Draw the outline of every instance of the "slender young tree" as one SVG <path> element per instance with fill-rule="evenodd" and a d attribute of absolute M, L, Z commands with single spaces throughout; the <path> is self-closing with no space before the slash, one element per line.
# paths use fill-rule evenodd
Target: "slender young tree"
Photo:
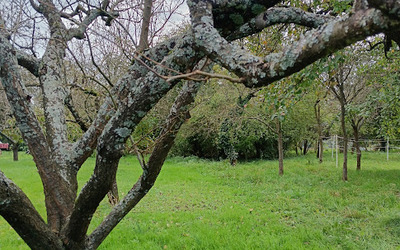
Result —
<path fill-rule="evenodd" d="M 366 94 L 366 86 L 365 81 L 362 76 L 358 74 L 362 60 L 354 55 L 349 55 L 347 50 L 336 55 L 338 58 L 333 60 L 334 69 L 329 73 L 333 73 L 329 83 L 329 88 L 340 104 L 340 121 L 343 138 L 343 172 L 342 179 L 346 181 L 348 180 L 347 167 L 347 159 L 349 138 L 346 126 L 346 121 L 349 117 L 355 137 L 355 143 L 357 154 L 357 170 L 359 170 L 361 165 L 361 151 L 359 147 L 359 130 L 361 127 L 363 118 L 355 116 L 349 116 L 349 109 L 350 105 L 355 103 L 359 100 L 363 100 Z"/>

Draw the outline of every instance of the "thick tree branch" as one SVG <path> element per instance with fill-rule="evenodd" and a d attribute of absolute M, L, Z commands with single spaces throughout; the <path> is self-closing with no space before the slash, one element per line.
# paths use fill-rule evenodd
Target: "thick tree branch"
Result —
<path fill-rule="evenodd" d="M 83 39 L 85 38 L 85 34 L 90 24 L 94 22 L 98 17 L 107 17 L 108 22 L 109 22 L 119 16 L 119 12 L 115 11 L 108 12 L 102 9 L 94 9 L 90 11 L 89 11 L 87 16 L 86 16 L 84 20 L 79 23 L 77 28 L 72 28 L 68 30 L 68 35 L 65 40 L 70 40 L 73 38 L 79 39 Z"/>
<path fill-rule="evenodd" d="M 40 70 L 41 76 L 40 78 L 44 95 L 46 124 L 46 128 L 54 155 L 60 165 L 72 170 L 76 171 L 93 150 L 97 137 L 102 129 L 100 124 L 104 123 L 103 119 L 97 120 L 96 125 L 100 125 L 100 128 L 88 129 L 88 133 L 77 143 L 71 149 L 67 139 L 67 134 L 64 107 L 64 102 L 67 97 L 62 78 L 63 59 L 64 59 L 68 41 L 75 37 L 79 38 L 85 33 L 89 25 L 99 16 L 116 17 L 119 13 L 109 12 L 102 8 L 107 8 L 108 4 L 107 0 L 103 1 L 102 7 L 94 9 L 89 11 L 83 21 L 79 24 L 78 28 L 67 30 L 62 21 L 62 13 L 57 10 L 53 3 L 47 0 L 42 0 L 40 5 L 44 10 L 44 14 L 49 24 L 51 32 L 51 37 L 42 60 L 44 63 Z M 109 105 L 107 101 L 106 110 L 100 112 L 99 117 L 102 118 L 108 113 Z M 77 146 L 84 148 L 84 150 L 77 150 Z M 89 143 L 84 145 L 81 142 Z M 87 146 L 91 146 L 90 150 Z"/>
<path fill-rule="evenodd" d="M 0 132 L 0 136 L 4 138 L 11 144 L 13 144 L 11 145 L 18 143 L 15 141 L 11 138 L 5 134 L 1 131 Z"/>
<path fill-rule="evenodd" d="M 149 36 L 149 30 L 151 18 L 152 5 L 153 1 L 151 0 L 144 0 L 144 7 L 142 23 L 141 29 L 140 38 L 139 44 L 137 48 L 137 51 L 140 52 L 149 47 L 149 40 L 148 42 Z"/>
<path fill-rule="evenodd" d="M 120 96 L 120 100 L 118 109 L 108 123 L 98 141 L 96 166 L 93 175 L 82 190 L 75 204 L 75 207 L 66 230 L 65 234 L 67 238 L 71 239 L 71 245 L 76 244 L 80 244 L 84 241 L 84 237 L 93 214 L 99 204 L 111 187 L 125 143 L 135 127 L 156 102 L 174 86 L 177 82 L 172 82 L 168 83 L 164 80 L 157 77 L 156 75 L 141 64 L 135 63 L 132 67 L 129 74 L 122 78 L 116 86 L 119 90 Z M 159 61 L 163 60 L 165 65 L 178 71 L 184 72 L 192 69 L 197 62 L 203 57 L 203 54 L 198 54 L 192 49 L 193 41 L 191 35 L 183 35 L 158 46 L 146 52 L 146 56 Z M 156 66 L 155 68 L 162 74 L 167 71 L 164 67 Z"/>
<path fill-rule="evenodd" d="M 177 72 L 174 68 L 178 62 L 181 66 L 184 62 L 188 62 L 189 67 L 197 62 L 194 56 L 196 53 L 191 46 L 193 42 L 189 33 L 182 36 L 173 37 L 166 42 L 158 45 L 154 48 L 147 51 L 138 58 L 144 63 L 136 62 L 131 67 L 125 76 L 123 76 L 111 91 L 111 95 L 107 97 L 104 103 L 99 110 L 96 118 L 80 140 L 74 143 L 70 151 L 70 157 L 68 161 L 73 165 L 75 169 L 79 169 L 83 163 L 92 153 L 97 143 L 98 139 L 107 123 L 116 112 L 114 100 L 124 100 L 135 85 L 137 79 L 141 77 L 145 77 L 150 71 L 155 70 L 167 75 L 173 70 Z M 171 58 L 170 56 L 166 61 L 165 59 L 169 54 L 171 50 L 177 51 L 177 44 L 181 44 L 183 47 L 183 53 Z M 153 75 L 149 75 L 149 83 L 152 79 L 157 82 L 160 80 L 155 73 Z M 152 101 L 153 106 L 157 100 L 149 97 Z M 167 63 L 171 63 L 170 67 L 166 67 Z M 151 65 L 148 67 L 142 64 Z"/>
<path fill-rule="evenodd" d="M 30 3 L 33 9 L 39 13 L 43 13 L 43 11 L 40 7 L 40 6 L 36 4 L 34 0 L 29 0 Z"/>
<path fill-rule="evenodd" d="M 175 137 L 184 121 L 190 117 L 188 109 L 189 105 L 194 102 L 194 98 L 201 84 L 197 82 L 188 82 L 183 88 L 179 95 L 176 99 L 166 120 L 166 124 L 156 142 L 156 144 L 142 175 L 125 197 L 116 205 L 108 216 L 104 220 L 99 227 L 95 229 L 89 238 L 87 247 L 90 249 L 96 249 L 105 238 L 124 216 L 136 206 L 140 200 L 144 197 L 154 184 L 160 172 L 162 166 L 174 141 Z"/>
<path fill-rule="evenodd" d="M 289 46 L 279 53 L 274 53 L 262 58 L 254 56 L 235 45 L 228 42 L 222 37 L 219 34 L 213 26 L 212 7 L 210 3 L 205 1 L 188 1 L 191 12 L 194 34 L 198 48 L 205 52 L 211 59 L 220 64 L 240 77 L 246 78 L 246 86 L 253 87 L 264 86 L 290 75 L 304 68 L 317 60 L 368 36 L 383 32 L 390 29 L 395 25 L 399 25 L 399 21 L 391 20 L 376 9 L 360 10 L 347 18 L 329 22 L 318 29 L 310 31 L 298 41 Z"/>
<path fill-rule="evenodd" d="M 237 30 L 243 25 L 251 20 L 264 11 L 282 1 L 278 0 L 254 0 L 250 1 L 244 0 L 233 0 L 229 1 L 223 0 L 211 0 L 213 1 L 208 1 L 212 7 L 212 11 L 215 27 L 222 36 L 225 37 L 229 35 L 233 32 Z M 201 2 L 200 0 L 195 2 Z"/>
<path fill-rule="evenodd" d="M 27 244 L 33 249 L 43 249 L 44 247 L 48 249 L 62 249 L 62 243 L 46 224 L 23 191 L 18 187 L 0 171 L 0 214 L 16 231 Z"/>
<path fill-rule="evenodd" d="M 72 145 L 69 157 L 66 161 L 67 161 L 69 166 L 77 171 L 79 170 L 82 165 L 86 160 L 93 152 L 96 147 L 97 142 L 98 138 L 102 133 L 105 126 L 109 120 L 115 112 L 113 99 L 110 97 L 108 97 L 100 108 L 95 119 L 81 138 L 76 142 Z"/>
<path fill-rule="evenodd" d="M 18 64 L 26 69 L 35 76 L 38 77 L 39 77 L 40 60 L 39 60 L 33 56 L 30 55 L 22 52 L 23 51 L 17 51 L 16 54 L 18 60 Z"/>
<path fill-rule="evenodd" d="M 265 28 L 276 24 L 280 24 L 284 23 L 289 24 L 291 23 L 307 27 L 314 28 L 320 27 L 320 26 L 333 19 L 331 16 L 325 15 L 320 15 L 313 13 L 303 11 L 302 9 L 296 8 L 273 7 L 260 14 L 256 17 L 252 19 L 247 23 L 243 25 L 237 30 L 225 38 L 229 41 L 237 39 L 261 32 Z"/>
<path fill-rule="evenodd" d="M 13 108 L 13 114 L 16 119 L 18 127 L 21 133 L 23 138 L 28 144 L 29 149 L 32 154 L 43 183 L 45 192 L 46 204 L 48 211 L 48 221 L 58 221 L 54 225 L 53 229 L 57 231 L 61 223 L 69 215 L 68 211 L 73 203 L 73 197 L 64 194 L 60 195 L 71 188 L 72 184 L 65 181 L 66 176 L 61 176 L 56 173 L 55 169 L 56 165 L 53 160 L 50 153 L 51 152 L 45 136 L 33 111 L 26 94 L 22 88 L 22 82 L 17 61 L 16 54 L 12 46 L 7 39 L 0 32 L 0 78 L 6 93 L 8 101 Z"/>
<path fill-rule="evenodd" d="M 15 50 L 19 65 L 20 65 L 25 68 L 38 78 L 39 75 L 39 60 L 33 56 L 27 54 L 21 51 L 17 50 Z M 0 16 L 0 32 L 8 39 L 10 39 L 10 34 L 8 33 L 1 15 Z"/>
<path fill-rule="evenodd" d="M 252 55 L 243 49 L 238 47 L 237 45 L 231 44 L 222 37 L 214 27 L 214 23 L 212 13 L 212 6 L 210 2 L 206 1 L 188 1 L 189 8 L 191 12 L 192 28 L 197 45 L 199 49 L 205 52 L 209 58 L 220 64 L 232 72 L 241 77 L 245 77 L 247 81 L 254 78 L 254 82 L 256 77 L 255 74 L 260 73 L 247 68 L 258 64 L 262 64 L 262 59 Z"/>
<path fill-rule="evenodd" d="M 69 150 L 69 145 L 68 141 L 64 101 L 67 93 L 64 86 L 63 75 L 64 60 L 67 43 L 65 39 L 67 30 L 63 22 L 59 11 L 52 0 L 39 0 L 40 8 L 49 25 L 50 35 L 42 60 L 39 71 L 39 79 L 42 89 L 46 131 L 47 139 L 52 152 L 52 156 L 57 162 L 61 166 L 65 167 L 64 160 Z"/>
<path fill-rule="evenodd" d="M 23 92 L 21 85 L 21 77 L 19 73 L 16 56 L 14 58 L 15 53 L 13 47 L 4 36 L 0 32 L 0 78 L 6 93 L 8 101 L 13 108 L 13 114 L 17 121 L 18 126 L 22 134 L 23 138 L 27 141 L 32 153 L 37 155 L 49 153 L 48 147 L 45 142 L 46 140 L 38 121 L 30 105 L 30 103 L 26 98 L 27 94 Z"/>

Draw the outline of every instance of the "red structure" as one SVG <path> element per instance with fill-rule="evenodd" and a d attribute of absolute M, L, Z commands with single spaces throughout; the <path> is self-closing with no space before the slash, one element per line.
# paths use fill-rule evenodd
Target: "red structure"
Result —
<path fill-rule="evenodd" d="M 7 143 L 0 143 L 0 150 L 9 150 L 9 144 Z"/>

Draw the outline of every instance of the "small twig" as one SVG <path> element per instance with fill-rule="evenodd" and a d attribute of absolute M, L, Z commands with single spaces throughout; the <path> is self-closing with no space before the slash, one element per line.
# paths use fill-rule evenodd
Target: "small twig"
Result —
<path fill-rule="evenodd" d="M 196 81 L 204 81 L 210 79 L 208 78 L 213 78 L 224 79 L 233 82 L 239 83 L 243 83 L 245 79 L 243 78 L 235 78 L 225 75 L 219 74 L 215 74 L 197 70 L 194 71 L 186 74 L 177 75 L 177 76 L 168 77 L 167 82 L 170 82 L 174 80 L 181 79 L 188 79 Z M 196 76 L 199 75 L 207 77 L 204 79 L 193 78 L 191 77 Z"/>
<path fill-rule="evenodd" d="M 147 165 L 146 163 L 143 155 L 140 151 L 133 139 L 132 134 L 129 138 L 129 139 L 132 144 L 132 146 L 136 154 L 138 160 L 140 164 L 143 171 L 145 171 L 147 169 Z"/>
<path fill-rule="evenodd" d="M 168 80 L 168 77 L 164 76 L 160 74 L 151 67 L 149 66 L 143 61 L 138 57 L 135 55 L 134 54 L 134 59 L 138 61 L 138 62 L 144 66 L 150 71 L 154 73 L 156 75 L 162 79 L 167 80 Z"/>
<path fill-rule="evenodd" d="M 182 73 L 166 66 L 161 63 L 158 62 L 152 59 L 141 53 L 136 51 L 136 52 L 139 56 L 143 57 L 147 60 L 166 69 L 177 74 L 182 74 Z M 138 59 L 142 61 L 141 63 L 144 63 L 141 59 Z M 134 56 L 136 60 L 138 58 Z"/>
<path fill-rule="evenodd" d="M 87 40 L 90 54 L 92 63 L 96 68 L 98 71 L 112 88 L 114 86 L 110 79 L 109 78 L 102 70 L 96 62 L 94 56 L 94 54 L 92 48 L 91 42 L 89 38 L 89 36 L 86 37 L 88 37 Z"/>
<path fill-rule="evenodd" d="M 141 59 L 138 56 L 134 55 L 134 59 L 136 60 L 144 66 L 150 71 L 162 79 L 163 79 L 169 83 L 170 82 L 176 80 L 182 79 L 186 80 L 199 81 L 206 81 L 210 78 L 214 78 L 223 79 L 233 82 L 240 83 L 242 83 L 246 80 L 243 78 L 234 78 L 226 75 L 210 73 L 199 70 L 196 70 L 189 73 L 184 74 L 175 70 L 169 68 L 139 53 L 138 54 L 142 56 L 148 60 L 169 70 L 173 72 L 178 74 L 179 75 L 171 76 L 165 76 L 158 73 L 158 72 L 148 65 Z M 201 76 L 205 76 L 207 78 L 196 78 L 194 77 L 199 75 Z M 203 67 L 207 66 L 207 61 L 204 66 Z"/>
<path fill-rule="evenodd" d="M 115 108 L 118 106 L 111 93 L 109 89 L 103 84 L 98 80 L 93 77 L 87 75 L 83 67 L 79 62 L 75 55 L 72 52 L 68 46 L 67 48 L 71 55 L 74 59 L 84 76 L 85 77 L 95 82 L 101 86 L 107 92 L 109 97 L 110 97 L 113 104 Z"/>

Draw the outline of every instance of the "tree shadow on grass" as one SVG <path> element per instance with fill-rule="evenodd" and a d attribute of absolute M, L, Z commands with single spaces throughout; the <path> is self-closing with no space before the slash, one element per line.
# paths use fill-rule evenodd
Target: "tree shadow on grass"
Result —
<path fill-rule="evenodd" d="M 378 170 L 363 170 L 359 171 L 349 171 L 350 179 L 352 174 L 355 177 L 367 178 L 370 180 L 384 181 L 387 183 L 399 183 L 400 177 L 400 169 Z"/>
<path fill-rule="evenodd" d="M 384 221 L 384 225 L 385 227 L 393 236 L 400 237 L 400 217 L 396 217 Z"/>

